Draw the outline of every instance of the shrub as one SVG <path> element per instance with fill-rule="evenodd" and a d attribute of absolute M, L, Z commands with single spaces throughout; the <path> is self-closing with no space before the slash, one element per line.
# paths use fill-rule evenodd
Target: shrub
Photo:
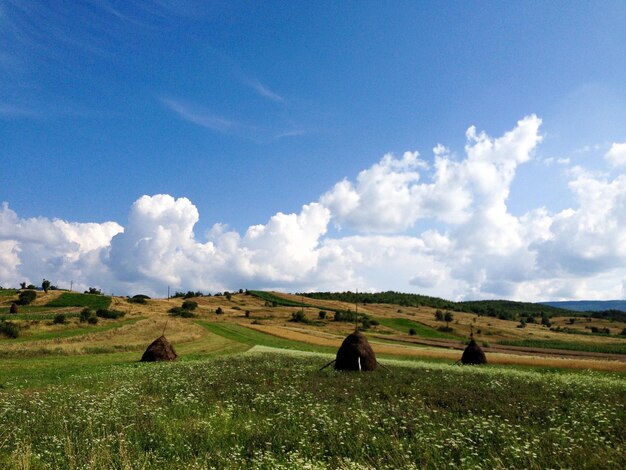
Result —
<path fill-rule="evenodd" d="M 92 325 L 94 325 L 98 323 L 98 318 L 94 313 L 93 315 L 87 318 L 87 322 Z"/>
<path fill-rule="evenodd" d="M 175 298 L 177 297 L 181 297 L 185 299 L 187 299 L 197 297 L 202 297 L 203 293 L 199 291 L 196 292 L 192 291 L 187 291 L 186 293 L 178 292 L 175 293 L 173 297 Z"/>
<path fill-rule="evenodd" d="M 179 316 L 183 318 L 191 318 L 197 316 L 189 310 L 185 309 L 181 307 L 173 307 L 168 311 L 171 316 Z"/>
<path fill-rule="evenodd" d="M 446 326 L 441 326 L 437 328 L 437 330 L 443 332 L 447 333 L 451 333 L 455 331 L 454 330 L 452 327 Z"/>
<path fill-rule="evenodd" d="M 151 298 L 150 297 L 143 295 L 136 295 L 132 297 L 130 297 L 126 300 L 130 303 L 143 304 L 147 304 L 147 299 Z"/>
<path fill-rule="evenodd" d="M 98 309 L 96 312 L 97 317 L 108 319 L 117 319 L 122 317 L 126 314 L 125 313 L 120 311 L 115 310 L 103 309 Z"/>
<path fill-rule="evenodd" d="M 18 303 L 22 305 L 28 305 L 34 301 L 36 299 L 37 295 L 35 291 L 30 289 L 28 290 L 22 291 L 19 295 L 19 301 Z"/>
<path fill-rule="evenodd" d="M 336 311 L 334 315 L 334 321 L 345 322 L 354 322 L 355 320 L 355 313 L 351 311 Z"/>
<path fill-rule="evenodd" d="M 440 310 L 436 310 L 435 314 L 434 314 L 436 322 L 437 321 L 444 321 L 444 315 L 442 311 Z"/>
<path fill-rule="evenodd" d="M 250 317 L 250 312 L 251 311 L 247 310 L 245 312 L 245 317 L 248 318 Z"/>
<path fill-rule="evenodd" d="M 96 314 L 94 310 L 89 308 L 84 308 L 80 313 L 79 318 L 80 322 L 88 322 L 90 318 L 97 318 Z"/>
<path fill-rule="evenodd" d="M 306 323 L 307 321 L 305 315 L 303 311 L 297 311 L 292 313 L 292 317 L 290 321 L 293 322 L 299 322 Z"/>
<path fill-rule="evenodd" d="M 220 315 L 224 313 L 221 307 L 218 307 L 215 312 L 218 315 Z"/>
<path fill-rule="evenodd" d="M 10 309 L 10 313 L 13 314 L 17 314 L 18 312 L 18 308 L 17 303 L 13 302 L 11 305 Z"/>
<path fill-rule="evenodd" d="M 410 328 L 408 334 L 409 332 L 409 335 L 413 336 L 417 334 L 417 332 L 415 328 Z"/>
<path fill-rule="evenodd" d="M 100 295 L 102 295 L 101 289 L 98 289 L 94 287 L 89 287 L 87 291 L 84 291 L 85 294 Z"/>
<path fill-rule="evenodd" d="M 191 311 L 195 310 L 198 306 L 198 303 L 194 301 L 189 300 L 185 300 L 182 304 L 182 308 L 186 310 Z"/>
<path fill-rule="evenodd" d="M 620 335 L 622 336 L 626 336 L 626 328 L 625 328 L 621 331 Z"/>
<path fill-rule="evenodd" d="M 322 318 L 322 320 L 326 318 L 327 312 L 322 310 L 320 311 L 319 311 L 318 315 L 321 320 Z"/>
<path fill-rule="evenodd" d="M 32 290 L 36 290 L 38 288 L 33 284 L 28 284 L 30 285 L 26 286 L 26 289 Z"/>
<path fill-rule="evenodd" d="M 63 314 L 61 313 L 54 316 L 53 321 L 54 324 L 65 324 L 66 322 L 66 316 Z"/>
<path fill-rule="evenodd" d="M 231 293 L 227 291 L 226 292 L 225 290 L 224 295 L 227 299 L 229 301 L 231 301 Z"/>
<path fill-rule="evenodd" d="M 2 320 L 4 321 L 0 321 L 0 335 L 3 335 L 9 338 L 18 338 L 20 331 L 19 325 L 15 323 L 10 321 L 6 321 Z"/>

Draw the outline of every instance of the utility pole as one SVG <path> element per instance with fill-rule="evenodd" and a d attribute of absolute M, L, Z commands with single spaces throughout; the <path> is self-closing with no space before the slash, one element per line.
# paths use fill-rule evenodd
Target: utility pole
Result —
<path fill-rule="evenodd" d="M 170 296 L 170 287 L 168 284 L 168 290 L 167 299 L 169 302 Z"/>
<path fill-rule="evenodd" d="M 356 290 L 355 305 L 355 332 L 358 331 L 358 289 Z M 359 371 L 360 369 L 360 362 L 359 364 Z"/>
<path fill-rule="evenodd" d="M 72 292 L 73 286 L 73 280 L 71 280 L 70 288 L 70 292 Z"/>

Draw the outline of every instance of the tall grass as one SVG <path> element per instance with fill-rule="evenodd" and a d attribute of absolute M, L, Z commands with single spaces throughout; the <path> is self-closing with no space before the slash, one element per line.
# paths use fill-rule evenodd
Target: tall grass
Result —
<path fill-rule="evenodd" d="M 411 368 L 392 366 L 392 374 L 382 370 L 367 374 L 317 371 L 326 358 L 264 352 L 202 361 L 116 366 L 72 376 L 72 388 L 60 383 L 28 390 L 9 381 L 0 390 L 0 414 L 3 423 L 0 444 L 0 468 L 69 468 L 532 468 L 625 468 L 626 461 L 626 383 L 594 374 L 530 374 L 495 368 L 480 369 L 424 364 Z"/>

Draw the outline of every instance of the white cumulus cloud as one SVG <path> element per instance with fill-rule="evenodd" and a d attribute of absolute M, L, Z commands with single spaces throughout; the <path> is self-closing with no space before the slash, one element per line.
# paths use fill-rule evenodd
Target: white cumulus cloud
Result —
<path fill-rule="evenodd" d="M 626 165 L 626 142 L 622 143 L 613 143 L 608 151 L 605 155 L 605 159 L 609 162 L 609 164 L 615 167 L 620 166 Z"/>
<path fill-rule="evenodd" d="M 78 286 L 98 286 L 109 292 L 165 295 L 168 284 L 173 289 L 211 291 L 242 288 L 265 288 L 291 290 L 389 290 L 412 291 L 454 299 L 471 298 L 504 298 L 531 300 L 622 297 L 626 262 L 626 175 L 615 176 L 575 166 L 565 172 L 575 204 L 554 214 L 542 206 L 514 216 L 506 205 L 518 167 L 531 159 L 541 140 L 539 117 L 527 116 L 501 137 L 492 137 L 471 127 L 466 132 L 465 156 L 459 157 L 442 145 L 435 147 L 430 166 L 414 151 L 399 156 L 385 155 L 379 162 L 360 172 L 354 181 L 342 179 L 316 201 L 302 206 L 298 213 L 277 213 L 264 224 L 254 225 L 241 234 L 218 222 L 201 238 L 194 232 L 201 215 L 190 199 L 162 194 L 141 196 L 131 207 L 125 227 L 114 222 L 83 224 L 43 218 L 21 219 L 5 202 L 0 210 L 0 285 L 14 285 L 24 281 L 39 284 L 43 276 L 67 288 L 71 279 Z M 614 166 L 622 150 L 615 143 L 606 162 Z M 350 236 L 328 230 L 332 224 L 352 230 Z"/>

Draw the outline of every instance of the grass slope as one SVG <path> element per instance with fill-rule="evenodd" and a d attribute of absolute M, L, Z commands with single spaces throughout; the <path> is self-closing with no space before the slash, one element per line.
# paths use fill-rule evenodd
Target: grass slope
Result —
<path fill-rule="evenodd" d="M 451 334 L 438 331 L 435 329 L 405 318 L 377 318 L 381 325 L 394 329 L 402 333 L 407 334 L 411 328 L 415 329 L 417 335 L 424 338 L 441 339 L 459 339 L 459 337 Z"/>
<path fill-rule="evenodd" d="M 63 293 L 57 298 L 46 304 L 47 307 L 53 307 L 57 308 L 61 307 L 86 307 L 96 309 L 107 309 L 111 303 L 111 297 L 102 295 L 85 294 L 75 293 Z"/>
<path fill-rule="evenodd" d="M 0 302 L 4 301 L 8 298 L 15 296 L 19 293 L 19 290 L 15 289 L 0 289 Z"/>
<path fill-rule="evenodd" d="M 198 321 L 197 323 L 213 333 L 233 341 L 251 346 L 260 345 L 276 348 L 316 352 L 336 353 L 336 348 L 321 346 L 280 338 L 238 325 L 230 323 L 219 323 Z"/>
<path fill-rule="evenodd" d="M 35 341 L 58 339 L 63 339 L 82 335 L 99 333 L 119 328 L 123 326 L 135 324 L 144 317 L 138 317 L 136 318 L 130 319 L 92 326 L 87 324 L 82 325 L 76 328 L 65 328 L 59 327 L 59 330 L 55 331 L 49 331 L 28 335 L 22 336 L 11 341 L 14 343 L 20 342 Z"/>
<path fill-rule="evenodd" d="M 321 292 L 298 294 L 312 299 L 344 301 L 350 303 L 358 302 L 363 304 L 376 303 L 417 307 L 429 307 L 439 309 L 444 309 L 510 319 L 517 319 L 523 316 L 533 315 L 541 317 L 542 314 L 553 316 L 578 315 L 579 313 L 540 304 L 502 300 L 469 301 L 455 302 L 439 298 L 414 294 L 387 291 L 378 293 L 363 293 L 343 292 L 339 293 Z"/>

